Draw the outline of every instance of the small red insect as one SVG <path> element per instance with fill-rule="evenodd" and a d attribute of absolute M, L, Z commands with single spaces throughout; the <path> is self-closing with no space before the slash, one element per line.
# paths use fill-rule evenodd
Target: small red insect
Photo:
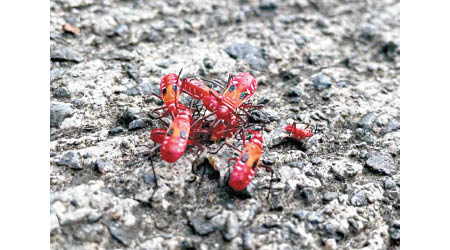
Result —
<path fill-rule="evenodd" d="M 247 100 L 253 95 L 256 90 L 257 86 L 257 82 L 255 78 L 250 74 L 246 72 L 242 72 L 232 77 L 228 83 L 227 89 L 223 96 L 223 102 L 228 105 L 235 110 L 240 107 L 243 102 Z"/>
<path fill-rule="evenodd" d="M 291 138 L 294 138 L 300 141 L 301 141 L 306 138 L 312 137 L 315 134 L 311 131 L 313 130 L 307 129 L 309 128 L 309 124 L 304 128 L 297 128 L 295 123 L 291 124 L 293 125 L 287 125 L 285 128 L 286 131 L 289 132 Z"/>
<path fill-rule="evenodd" d="M 263 142 L 262 135 L 260 131 L 255 131 L 250 130 L 248 131 L 254 135 L 249 142 L 245 145 L 243 150 L 240 155 L 236 160 L 229 181 L 229 185 L 236 191 L 241 191 L 245 189 L 255 176 L 260 158 L 261 158 L 263 146 L 262 144 Z"/>
<path fill-rule="evenodd" d="M 181 84 L 182 90 L 188 94 L 193 98 L 197 100 L 203 100 L 204 97 L 209 95 L 211 90 L 210 88 L 206 86 L 201 82 L 195 79 L 191 78 L 185 78 L 181 79 Z"/>
<path fill-rule="evenodd" d="M 199 122 L 194 125 L 191 125 L 189 136 L 187 142 L 188 145 L 194 145 L 201 146 L 201 142 L 206 141 L 207 141 L 209 136 L 209 132 L 208 129 L 203 129 L 202 127 L 203 123 Z M 158 144 L 162 144 L 166 135 L 168 131 L 167 127 L 166 129 L 154 129 L 151 131 L 150 138 L 153 141 Z M 206 138 L 205 136 L 206 133 Z"/>
<path fill-rule="evenodd" d="M 224 120 L 226 124 L 230 125 L 237 122 L 235 121 L 239 118 L 242 119 L 237 114 L 238 109 L 244 110 L 241 105 L 253 95 L 257 87 L 257 83 L 255 78 L 250 74 L 246 72 L 241 72 L 236 75 L 229 78 L 226 91 L 224 92 L 223 96 L 218 95 L 212 91 L 211 93 L 217 100 L 217 105 L 209 111 L 216 113 L 216 120 Z"/>
<path fill-rule="evenodd" d="M 167 110 L 162 113 L 160 117 L 163 117 L 170 113 L 173 119 L 176 117 L 180 109 L 186 109 L 187 107 L 179 103 L 178 100 L 181 93 L 181 88 L 179 82 L 179 77 L 182 70 L 180 70 L 179 74 L 171 73 L 163 76 L 160 82 L 160 90 L 161 96 L 154 93 L 152 94 L 159 98 L 164 102 L 165 106 L 158 108 L 153 111 L 155 111 L 166 108 Z"/>
<path fill-rule="evenodd" d="M 168 162 L 172 163 L 178 160 L 183 154 L 186 148 L 190 131 L 191 120 L 192 116 L 192 112 L 188 109 L 183 109 L 175 118 L 170 125 L 164 138 L 161 145 L 161 151 L 162 159 Z"/>

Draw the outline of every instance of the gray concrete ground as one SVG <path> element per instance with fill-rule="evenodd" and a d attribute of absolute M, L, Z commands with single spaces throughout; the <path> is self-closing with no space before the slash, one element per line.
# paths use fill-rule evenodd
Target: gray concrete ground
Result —
<path fill-rule="evenodd" d="M 52 0 L 50 32 L 51 73 L 50 203 L 51 247 L 57 249 L 399 249 L 400 239 L 400 21 L 399 1 L 299 0 L 275 1 L 185 1 Z M 221 176 L 205 164 L 199 164 L 209 156 L 205 152 L 197 163 L 193 163 L 198 149 L 190 148 L 176 164 L 167 164 L 157 155 L 154 160 L 160 187 L 156 188 L 147 153 L 155 144 L 148 139 L 151 129 L 161 127 L 157 120 L 150 119 L 149 113 L 158 106 L 158 100 L 150 95 L 158 90 L 160 78 L 165 74 L 179 71 L 182 67 L 186 76 L 225 80 L 229 72 L 249 71 L 258 79 L 259 86 L 251 101 L 265 103 L 263 160 L 275 169 L 271 196 L 266 200 L 271 174 L 260 168 L 245 199 L 230 193 L 223 180 L 227 172 L 226 160 L 234 154 L 226 148 L 213 156 Z M 318 133 L 302 145 L 286 139 L 282 128 L 294 121 L 318 127 Z M 67 22 L 80 29 L 79 33 L 72 27 L 61 28 Z M 200 181 L 204 169 L 205 177 Z"/>

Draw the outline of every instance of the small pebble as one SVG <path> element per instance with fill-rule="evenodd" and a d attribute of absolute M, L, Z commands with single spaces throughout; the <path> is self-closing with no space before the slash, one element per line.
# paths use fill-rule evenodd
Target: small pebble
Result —
<path fill-rule="evenodd" d="M 72 151 L 69 152 L 63 155 L 57 164 L 63 166 L 67 166 L 75 170 L 79 170 L 83 169 L 83 164 L 81 164 L 81 161 L 79 156 L 78 153 L 76 153 Z"/>

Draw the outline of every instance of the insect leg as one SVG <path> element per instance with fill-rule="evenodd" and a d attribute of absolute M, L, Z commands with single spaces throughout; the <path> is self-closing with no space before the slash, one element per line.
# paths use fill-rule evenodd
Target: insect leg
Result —
<path fill-rule="evenodd" d="M 229 158 L 227 161 L 227 165 L 230 170 L 230 161 L 234 160 L 235 161 L 238 159 L 236 158 L 232 157 L 234 158 Z"/>
<path fill-rule="evenodd" d="M 216 112 L 217 111 L 213 112 L 210 114 L 206 116 L 202 116 L 204 117 L 198 119 L 195 121 L 194 122 L 191 126 L 192 127 L 198 122 L 201 120 L 203 120 L 215 114 Z"/>
<path fill-rule="evenodd" d="M 245 147 L 246 144 L 245 139 L 244 129 L 241 127 L 241 131 L 243 143 L 243 147 Z"/>
<path fill-rule="evenodd" d="M 193 164 L 191 164 L 192 167 L 191 172 L 195 174 L 194 167 L 194 163 L 196 163 L 205 149 L 204 147 L 200 145 L 195 145 L 200 148 L 199 152 L 196 157 L 194 161 L 193 160 Z"/>
<path fill-rule="evenodd" d="M 161 110 L 167 107 L 163 106 L 155 109 L 153 109 L 153 112 Z"/>
<path fill-rule="evenodd" d="M 264 165 L 259 165 L 267 171 L 271 172 L 271 177 L 269 185 L 269 191 L 266 199 L 268 200 L 270 196 L 272 186 L 273 178 L 274 171 L 271 167 Z"/>
<path fill-rule="evenodd" d="M 296 125 L 294 120 L 292 126 L 291 131 L 289 131 L 289 136 L 291 136 L 293 132 L 294 130 L 295 132 Z"/>
<path fill-rule="evenodd" d="M 240 154 L 241 152 L 242 151 L 232 145 L 226 142 L 225 142 L 215 151 L 211 151 L 213 152 L 208 151 L 208 153 L 213 154 L 217 154 L 223 147 L 224 146 L 226 145 L 235 150 L 239 152 Z"/>
<path fill-rule="evenodd" d="M 269 200 L 272 186 L 273 176 L 274 172 L 272 170 L 271 173 L 271 177 L 269 187 L 268 195 L 267 196 L 267 200 Z"/>
<path fill-rule="evenodd" d="M 251 116 L 249 112 L 248 114 L 248 111 L 242 108 L 239 108 L 240 110 L 244 112 L 247 116 L 248 117 L 250 117 Z"/>
<path fill-rule="evenodd" d="M 161 100 L 162 100 L 162 97 L 159 95 L 153 92 L 152 91 L 152 95 L 153 95 Z"/>
<path fill-rule="evenodd" d="M 152 153 L 156 151 L 160 146 L 159 144 L 158 146 L 157 146 L 150 150 L 149 159 L 151 163 L 152 169 L 153 174 L 155 179 L 155 183 L 156 187 L 159 187 L 157 181 L 157 177 L 154 167 L 152 157 Z"/>

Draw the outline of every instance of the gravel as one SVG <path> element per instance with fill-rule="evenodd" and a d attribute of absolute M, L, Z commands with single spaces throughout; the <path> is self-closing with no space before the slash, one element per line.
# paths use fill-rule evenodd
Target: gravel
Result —
<path fill-rule="evenodd" d="M 330 77 L 324 74 L 321 73 L 319 74 L 312 79 L 313 83 L 316 90 L 320 91 L 331 87 L 332 83 Z"/>
<path fill-rule="evenodd" d="M 371 129 L 374 123 L 377 118 L 377 114 L 373 112 L 370 112 L 366 114 L 358 121 L 357 126 L 361 128 L 370 129 Z"/>
<path fill-rule="evenodd" d="M 63 87 L 59 87 L 54 90 L 53 94 L 55 98 L 70 98 L 70 93 L 67 88 Z"/>
<path fill-rule="evenodd" d="M 79 170 L 83 169 L 83 165 L 81 162 L 79 155 L 75 152 L 71 151 L 63 155 L 59 161 L 57 163 L 58 165 L 63 166 L 67 166 L 75 170 Z"/>
<path fill-rule="evenodd" d="M 63 103 L 52 102 L 50 105 L 50 126 L 53 127 L 59 128 L 62 124 L 65 119 L 72 116 L 74 112 L 70 105 L 71 104 Z"/>
<path fill-rule="evenodd" d="M 144 82 L 130 88 L 122 92 L 125 94 L 130 96 L 145 95 L 151 95 L 155 90 L 155 86 L 148 82 Z"/>
<path fill-rule="evenodd" d="M 137 70 L 134 66 L 130 65 L 127 65 L 127 67 L 126 71 L 130 78 L 134 79 L 132 80 L 138 81 L 139 79 L 139 73 L 138 68 Z M 145 88 L 144 89 L 146 88 L 142 86 L 141 88 Z M 142 92 L 145 93 L 145 92 L 146 91 Z"/>
<path fill-rule="evenodd" d="M 84 61 L 84 57 L 82 53 L 72 48 L 68 47 L 64 47 L 60 48 L 52 48 L 51 51 L 51 59 L 55 61 L 72 61 L 78 63 Z"/>
<path fill-rule="evenodd" d="M 51 0 L 50 5 L 50 197 L 50 243 L 52 249 L 346 249 L 399 249 L 400 215 L 400 3 L 393 1 L 241 1 L 230 5 L 223 1 L 194 1 L 178 0 L 135 1 Z M 160 79 L 164 74 L 177 73 L 183 67 L 183 77 L 226 80 L 229 73 L 250 72 L 258 80 L 258 87 L 250 102 L 264 104 L 263 108 L 252 110 L 247 129 L 263 129 L 263 152 L 260 162 L 273 169 L 273 176 L 261 166 L 246 192 L 233 192 L 227 187 L 228 159 L 238 154 L 226 146 L 214 155 L 207 152 L 219 147 L 223 142 L 210 143 L 195 163 L 199 148 L 189 147 L 177 163 L 169 164 L 162 160 L 157 145 L 148 139 L 152 128 L 166 128 L 162 121 L 153 118 L 153 110 L 161 106 L 160 100 L 151 94 L 159 92 Z M 317 129 L 314 136 L 301 143 L 286 139 L 285 126 L 294 122 Z M 200 162 L 213 162 L 217 171 L 206 163 L 206 173 L 215 173 L 216 177 L 201 177 L 202 171 L 191 172 Z M 62 26 L 69 23 L 79 28 L 79 35 L 66 32 Z M 181 103 L 189 105 L 187 95 L 182 93 Z M 229 143 L 242 147 L 238 140 L 228 139 Z M 163 122 L 170 123 L 171 117 L 163 117 Z"/>
<path fill-rule="evenodd" d="M 385 175 L 391 175 L 396 172 L 396 168 L 394 162 L 394 161 L 391 156 L 379 152 L 375 152 L 371 151 L 368 155 L 366 162 L 366 167 L 370 170 L 377 173 Z"/>
<path fill-rule="evenodd" d="M 243 248 L 243 249 L 247 250 L 251 250 L 255 249 L 254 242 L 254 237 L 252 233 L 248 230 L 247 230 L 242 234 Z"/>
<path fill-rule="evenodd" d="M 56 80 L 61 79 L 65 72 L 65 70 L 63 69 L 55 68 L 57 69 L 52 69 L 50 72 L 50 82 L 52 82 Z"/>
<path fill-rule="evenodd" d="M 124 128 L 120 126 L 116 127 L 115 127 L 109 130 L 108 133 L 110 136 L 114 136 L 124 131 Z"/>
<path fill-rule="evenodd" d="M 360 207 L 360 206 L 364 206 L 368 204 L 366 191 L 364 190 L 358 190 L 358 191 L 354 193 L 350 201 L 352 205 Z"/>
<path fill-rule="evenodd" d="M 95 166 L 97 170 L 98 171 L 103 174 L 110 172 L 113 172 L 116 168 L 114 162 L 102 159 L 99 159 L 95 161 Z"/>
<path fill-rule="evenodd" d="M 112 224 L 111 224 L 109 225 L 108 226 L 109 232 L 110 232 L 113 238 L 125 246 L 130 246 L 131 242 L 131 238 L 132 236 L 127 234 L 127 231 L 122 229 L 120 226 Z"/>
<path fill-rule="evenodd" d="M 236 237 L 239 233 L 239 225 L 237 217 L 235 213 L 230 213 L 226 220 L 225 229 L 223 232 L 223 235 L 224 239 L 230 241 Z"/>
<path fill-rule="evenodd" d="M 247 43 L 242 44 L 238 43 L 239 44 L 233 44 L 225 48 L 225 52 L 227 52 L 232 58 L 237 59 L 242 59 L 246 61 L 251 67 L 257 70 L 261 70 L 267 67 L 267 63 L 265 59 L 264 58 L 264 54 L 261 48 L 255 47 Z"/>
<path fill-rule="evenodd" d="M 196 233 L 201 236 L 204 236 L 216 231 L 216 227 L 209 221 L 206 221 L 202 219 L 198 218 L 194 218 L 190 220 L 189 221 L 189 225 L 191 226 L 195 233 Z"/>
<path fill-rule="evenodd" d="M 140 129 L 145 128 L 151 124 L 151 121 L 148 119 L 143 118 L 139 118 L 139 119 L 134 120 L 129 123 L 128 128 L 131 131 Z"/>
<path fill-rule="evenodd" d="M 326 192 L 323 196 L 322 200 L 323 200 L 324 203 L 328 203 L 333 200 L 337 198 L 338 197 L 338 193 L 334 192 Z"/>
<path fill-rule="evenodd" d="M 400 246 L 400 221 L 394 221 L 391 226 L 390 225 L 389 231 L 391 242 L 393 245 Z"/>

